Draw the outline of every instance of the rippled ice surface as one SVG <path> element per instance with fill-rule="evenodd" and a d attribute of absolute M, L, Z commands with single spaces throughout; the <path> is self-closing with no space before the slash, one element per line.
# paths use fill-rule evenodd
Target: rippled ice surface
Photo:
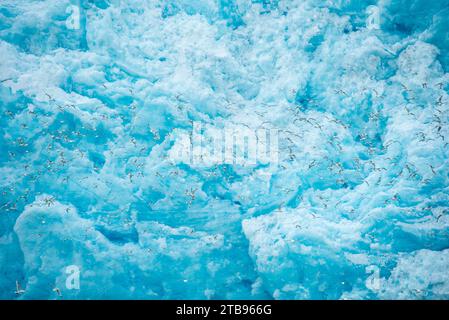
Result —
<path fill-rule="evenodd" d="M 318 1 L 262 0 L 147 0 L 56 0 L 34 1 L 1 0 L 0 9 L 0 299 L 87 299 L 110 298 L 155 299 L 193 298 L 198 299 L 308 299 L 449 298 L 448 124 L 449 0 Z M 260 127 L 279 130 L 279 163 L 195 165 L 172 160 L 171 154 L 182 139 L 191 133 L 194 121 L 215 129 L 234 124 L 255 130 Z M 72 268 L 79 269 L 79 289 L 73 287 Z M 203 130 L 204 141 L 211 137 Z"/>

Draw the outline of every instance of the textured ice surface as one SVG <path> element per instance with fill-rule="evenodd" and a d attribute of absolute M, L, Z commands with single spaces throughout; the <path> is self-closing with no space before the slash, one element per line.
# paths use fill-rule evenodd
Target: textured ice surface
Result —
<path fill-rule="evenodd" d="M 147 0 L 34 1 L 0 0 L 0 299 L 120 298 L 161 299 L 177 298 L 204 299 L 250 298 L 305 299 L 449 298 L 449 171 L 448 162 L 449 0 L 327 0 L 287 1 L 277 0 Z M 246 166 L 224 164 L 197 166 L 171 161 L 170 152 L 191 129 L 193 121 L 222 129 L 224 124 L 281 129 L 278 164 Z M 80 289 L 67 287 L 67 266 L 77 266 L 80 271 Z M 80 9 L 79 29 L 68 21 L 71 4 Z M 16 292 L 16 281 L 23 291 Z"/>

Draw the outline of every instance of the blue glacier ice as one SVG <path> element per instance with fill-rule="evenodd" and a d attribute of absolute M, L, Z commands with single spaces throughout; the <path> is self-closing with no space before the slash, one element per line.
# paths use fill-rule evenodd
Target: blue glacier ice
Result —
<path fill-rule="evenodd" d="M 449 0 L 0 0 L 0 299 L 449 299 Z M 203 141 L 214 137 L 209 129 L 231 125 L 279 130 L 278 162 L 249 165 L 222 163 L 198 165 L 173 159 L 173 153 L 191 133 L 194 122 L 202 124 Z M 79 285 L 74 287 L 69 269 L 78 269 Z"/>

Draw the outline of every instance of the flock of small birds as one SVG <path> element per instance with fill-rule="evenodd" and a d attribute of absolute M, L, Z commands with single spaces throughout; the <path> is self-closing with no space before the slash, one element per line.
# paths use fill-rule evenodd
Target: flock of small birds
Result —
<path fill-rule="evenodd" d="M 3 166 L 20 171 L 20 178 L 14 174 L 10 177 L 10 185 L 2 186 L 0 211 L 17 213 L 33 201 L 32 196 L 41 194 L 39 185 L 63 183 L 55 187 L 61 192 L 65 192 L 64 186 L 73 183 L 90 193 L 94 193 L 100 184 L 84 184 L 92 176 L 101 181 L 101 167 L 89 160 L 88 153 L 97 147 L 95 141 L 102 138 L 96 126 L 92 124 L 70 125 L 56 115 L 69 113 L 78 108 L 75 104 L 60 105 L 50 94 L 46 93 L 49 105 L 55 105 L 54 112 L 45 112 L 36 107 L 25 110 L 31 117 L 32 123 L 22 123 L 16 137 L 12 132 L 9 137 L 8 159 Z M 296 104 L 288 107 L 291 124 L 281 129 L 281 154 L 286 156 L 280 161 L 279 168 L 284 169 L 296 169 L 303 158 L 298 152 L 298 145 L 304 142 L 304 137 L 315 132 L 325 137 L 325 143 L 338 153 L 344 153 L 344 144 L 339 135 L 328 131 L 330 126 L 337 126 L 340 130 L 347 131 L 353 129 L 343 120 L 324 114 L 324 120 L 309 114 Z M 386 153 L 395 144 L 402 144 L 395 140 L 376 143 L 367 133 L 362 131 L 356 137 L 367 149 L 372 158 L 364 161 L 359 156 L 353 159 L 355 169 L 364 179 L 363 183 L 370 187 L 372 183 L 365 179 L 367 172 L 382 172 L 398 165 L 398 158 L 374 157 Z M 123 137 L 119 146 L 127 149 L 126 153 L 115 158 L 133 158 L 127 165 L 125 180 L 132 185 L 139 184 L 140 179 L 145 178 L 145 159 L 151 151 L 146 142 L 133 136 Z M 423 123 L 431 126 L 432 131 L 419 131 L 414 135 L 419 143 L 440 143 L 443 148 L 447 148 L 449 143 L 446 139 L 447 129 L 448 103 L 442 94 L 435 102 L 430 123 Z M 438 175 L 438 168 L 428 162 L 424 168 L 407 161 L 395 176 L 389 177 L 385 184 L 393 185 L 400 176 L 427 184 L 432 183 L 432 178 Z M 305 165 L 306 170 L 317 172 L 326 169 L 334 175 L 336 183 L 341 186 L 347 186 L 344 163 L 325 156 L 319 159 L 310 159 Z M 166 157 L 160 161 L 171 168 L 163 170 L 155 169 L 152 173 L 162 186 L 167 180 L 187 177 L 187 173 Z M 199 173 L 206 179 L 215 179 L 221 176 L 225 182 L 230 183 L 230 175 L 226 165 L 216 165 L 212 168 Z M 192 207 L 197 197 L 198 187 L 188 187 L 182 192 L 167 195 L 171 197 L 179 197 L 183 195 L 188 208 Z M 149 136 L 155 144 L 163 143 L 164 139 L 171 139 L 170 132 L 163 135 L 150 122 L 147 126 Z M 261 120 L 258 128 L 277 128 L 272 122 L 266 120 L 268 111 L 257 111 L 253 113 Z M 177 111 L 187 113 L 193 111 L 180 95 L 176 95 Z M 420 117 L 411 102 L 403 107 L 406 115 L 416 120 Z M 9 110 L 4 110 L 4 120 L 10 123 L 15 123 L 17 115 L 25 111 L 16 112 Z M 383 117 L 382 111 L 376 109 L 367 116 L 371 123 L 379 122 Z M 92 123 L 110 120 L 111 114 L 92 115 Z M 287 199 L 295 193 L 295 188 L 283 186 L 279 190 Z M 43 198 L 42 207 L 52 207 L 58 199 L 52 196 Z M 74 177 L 71 169 L 84 166 L 84 177 Z M 41 126 L 39 134 L 34 136 L 30 127 L 39 122 Z M 400 201 L 399 194 L 393 194 L 385 203 L 394 203 Z M 335 89 L 334 94 L 346 97 L 351 97 L 344 89 Z M 17 280 L 15 295 L 23 295 L 25 291 Z M 140 120 L 134 111 L 139 107 L 134 104 L 129 108 L 136 120 Z M 445 210 L 434 218 L 439 222 L 449 211 Z M 239 107 L 228 101 L 228 108 L 234 108 L 234 112 L 238 112 Z M 140 196 L 133 196 L 138 201 L 145 201 L 150 209 L 152 205 Z M 381 175 L 375 184 L 379 184 L 388 177 Z M 55 287 L 53 291 L 61 298 L 61 290 Z M 423 83 L 421 88 L 430 90 L 429 83 Z M 321 198 L 323 208 L 327 208 L 328 202 Z M 108 150 L 110 157 L 115 159 L 114 150 Z M 93 137 L 93 142 L 85 144 L 85 139 Z M 444 83 L 438 83 L 437 87 L 442 91 Z M 382 98 L 375 89 L 371 89 L 377 97 Z M 410 89 L 402 85 L 406 92 L 413 93 Z M 309 103 L 320 103 L 310 98 Z M 430 168 L 431 176 L 424 172 Z M 121 121 L 125 121 L 126 117 L 120 116 Z M 4 132 L 10 131 L 6 125 Z M 239 202 L 246 197 L 238 197 Z M 295 228 L 301 229 L 299 223 Z M 3 79 L 2 83 L 11 79 Z M 433 210 L 430 206 L 425 210 Z M 409 97 L 409 102 L 415 98 Z M 19 165 L 20 161 L 26 164 Z M 249 128 L 247 124 L 241 123 Z"/>
<path fill-rule="evenodd" d="M 78 179 L 71 177 L 70 168 L 78 161 L 84 159 L 92 146 L 82 144 L 83 138 L 92 137 L 98 139 L 99 135 L 95 126 L 83 124 L 76 128 L 65 125 L 64 120 L 59 120 L 59 125 L 55 124 L 58 113 L 65 113 L 77 108 L 75 104 L 61 105 L 50 94 L 45 93 L 48 98 L 48 104 L 56 106 L 54 113 L 48 112 L 41 112 L 36 108 L 29 108 L 28 112 L 35 120 L 41 117 L 55 119 L 51 127 L 42 128 L 41 133 L 45 138 L 40 139 L 46 146 L 41 152 L 37 159 L 30 156 L 37 139 L 32 137 L 27 141 L 26 133 L 31 123 L 22 123 L 22 135 L 11 140 L 8 152 L 10 165 L 24 159 L 29 159 L 23 167 L 22 177 L 27 180 L 21 181 L 12 181 L 10 186 L 3 189 L 2 197 L 19 193 L 15 200 L 9 200 L 1 204 L 1 208 L 7 211 L 16 211 L 20 200 L 25 204 L 32 192 L 32 187 L 49 176 L 66 184 Z M 288 163 L 294 163 L 301 160 L 297 153 L 297 145 L 303 142 L 304 135 L 316 128 L 322 135 L 327 135 L 327 144 L 342 154 L 344 146 L 337 134 L 327 134 L 324 128 L 326 122 L 302 111 L 300 106 L 291 106 L 289 109 L 294 127 L 281 128 L 282 139 L 287 142 L 285 149 L 286 161 L 281 161 L 280 167 L 285 169 Z M 445 139 L 447 123 L 447 103 L 441 94 L 435 103 L 431 123 L 433 131 L 429 132 L 420 131 L 415 134 L 419 142 L 426 143 L 440 139 L 445 149 L 449 143 Z M 150 149 L 142 141 L 138 141 L 135 137 L 130 136 L 127 142 L 139 151 L 134 154 L 136 158 L 129 164 L 135 168 L 127 172 L 127 178 L 130 184 L 138 183 L 138 178 L 145 178 L 144 169 L 145 163 L 143 158 L 148 155 Z M 326 168 L 340 176 L 344 173 L 343 164 L 338 161 L 324 158 L 312 160 L 306 167 L 310 170 L 316 167 L 322 168 L 326 162 Z M 362 131 L 357 137 L 367 148 L 369 154 L 386 152 L 391 145 L 400 141 L 388 141 L 378 146 Z M 423 176 L 413 163 L 406 163 L 399 176 L 403 175 L 405 168 L 408 178 L 418 178 Z M 162 180 L 178 175 L 182 171 L 177 168 L 175 163 L 170 163 L 174 168 L 168 171 L 167 175 L 155 170 L 154 175 Z M 343 121 L 325 114 L 325 120 L 338 126 L 345 130 L 349 130 L 349 125 Z M 156 143 L 161 143 L 162 139 L 159 131 L 148 124 L 149 134 Z M 187 103 L 179 93 L 175 98 L 179 110 L 185 110 Z M 387 170 L 387 168 L 380 166 L 373 160 L 365 161 L 373 171 Z M 376 122 L 382 117 L 381 111 L 374 111 L 369 114 L 369 120 Z M 217 167 L 203 175 L 207 178 L 220 176 L 220 174 Z M 194 192 L 185 191 L 189 207 L 195 199 Z M 9 121 L 14 120 L 17 114 L 7 109 L 4 113 Z M 417 119 L 417 115 L 406 105 L 404 109 L 407 115 Z M 334 89 L 335 95 L 350 96 L 344 89 Z M 259 111 L 255 114 L 262 120 L 266 117 L 267 111 Z M 92 162 L 90 171 L 99 172 L 101 168 Z M 354 161 L 359 170 L 364 161 L 355 157 Z M 274 126 L 268 121 L 263 121 L 259 127 Z M 435 167 L 429 163 L 433 175 L 437 174 Z M 437 89 L 443 90 L 444 83 L 437 83 Z M 421 88 L 430 89 L 429 83 L 423 83 Z M 413 92 L 406 86 L 401 84 L 405 92 Z M 426 177 L 423 182 L 430 182 L 431 177 Z M 75 182 L 82 185 L 85 178 Z M 134 103 L 130 109 L 134 111 L 137 107 Z M 396 164 L 394 159 L 389 159 L 392 165 Z M 49 199 L 46 204 L 50 206 L 53 202 Z M 127 156 L 133 156 L 133 151 L 129 151 Z M 109 119 L 109 115 L 104 115 L 103 119 Z M 27 184 L 26 189 L 18 185 Z M 375 94 L 379 96 L 376 90 L 372 89 Z M 111 157 L 115 151 L 110 150 Z M 281 151 L 285 147 L 281 143 Z M 229 100 L 227 105 L 233 105 Z M 32 159 L 33 165 L 28 161 Z M 9 80 L 5 78 L 2 82 Z"/>

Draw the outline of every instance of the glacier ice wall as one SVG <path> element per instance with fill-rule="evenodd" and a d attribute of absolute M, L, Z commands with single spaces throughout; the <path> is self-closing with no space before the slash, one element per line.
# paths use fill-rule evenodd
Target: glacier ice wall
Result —
<path fill-rule="evenodd" d="M 120 298 L 143 299 L 416 299 L 449 299 L 448 122 L 449 0 L 413 0 L 302 0 L 146 0 L 1 0 L 0 13 L 0 299 L 99 299 Z M 226 123 L 254 129 L 262 127 L 279 129 L 279 164 L 244 166 L 233 164 L 195 166 L 171 161 L 170 153 L 181 137 L 191 131 L 193 121 L 220 128 Z M 67 266 L 77 266 L 80 271 L 80 287 L 75 289 L 67 287 Z M 75 7 L 80 19 L 72 22 Z"/>

